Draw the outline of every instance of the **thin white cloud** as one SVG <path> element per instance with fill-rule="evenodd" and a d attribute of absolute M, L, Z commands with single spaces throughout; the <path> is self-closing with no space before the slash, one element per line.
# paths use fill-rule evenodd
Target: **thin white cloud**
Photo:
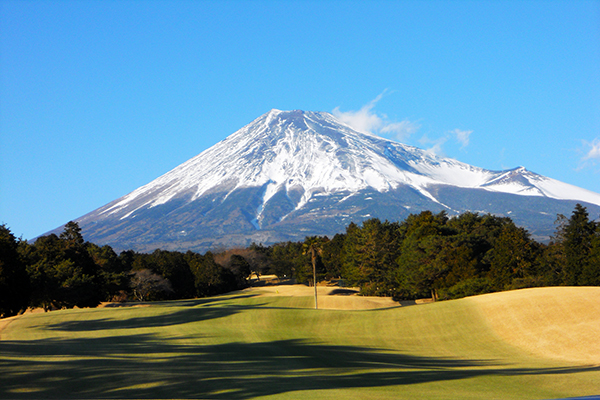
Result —
<path fill-rule="evenodd" d="M 447 142 L 449 136 L 443 136 L 436 139 L 431 139 L 425 134 L 419 141 L 425 150 L 436 155 L 441 156 L 445 156 L 445 153 L 443 149 L 443 145 Z"/>
<path fill-rule="evenodd" d="M 406 141 L 422 127 L 418 123 L 407 120 L 396 122 L 390 121 L 385 114 L 379 114 L 373 110 L 377 103 L 388 93 L 387 89 L 357 111 L 341 111 L 338 106 L 331 112 L 334 116 L 357 131 L 374 134 L 400 141 Z M 447 132 L 437 139 L 431 139 L 425 134 L 419 141 L 426 150 L 437 155 L 443 156 L 444 152 L 443 147 L 449 140 L 453 139 L 457 141 L 463 149 L 469 145 L 472 130 L 467 130 L 456 129 Z"/>
<path fill-rule="evenodd" d="M 383 123 L 382 119 L 376 114 L 371 111 L 377 99 L 375 99 L 357 111 L 351 111 L 343 112 L 337 107 L 332 111 L 333 115 L 341 121 L 358 131 L 369 133 L 373 133 L 378 130 L 379 130 Z"/>
<path fill-rule="evenodd" d="M 596 138 L 591 142 L 584 142 L 587 152 L 583 158 L 583 161 L 596 160 L 600 160 L 600 138 Z"/>
<path fill-rule="evenodd" d="M 576 171 L 581 171 L 587 169 L 595 169 L 600 163 L 600 137 L 597 137 L 590 142 L 583 140 L 582 143 L 582 147 L 577 150 L 582 155 L 577 166 Z M 600 173 L 600 170 L 596 171 Z"/>
<path fill-rule="evenodd" d="M 398 140 L 405 140 L 411 135 L 418 131 L 421 126 L 416 123 L 406 120 L 399 122 L 395 122 L 389 121 L 386 115 L 377 113 L 373 110 L 375 106 L 383 97 L 388 91 L 387 89 L 374 99 L 362 107 L 357 111 L 341 111 L 338 106 L 331 112 L 334 116 L 357 131 L 374 134 L 391 138 Z"/>
<path fill-rule="evenodd" d="M 382 127 L 379 131 L 381 134 L 394 136 L 393 137 L 398 140 L 404 140 L 413 134 L 417 132 L 420 127 L 420 125 L 410 121 L 404 119 L 404 121 L 393 123 L 389 123 Z"/>
<path fill-rule="evenodd" d="M 461 145 L 461 149 L 463 149 L 469 145 L 470 134 L 471 135 L 473 131 L 464 131 L 459 129 L 455 129 L 447 132 L 444 135 L 437 138 L 432 139 L 427 135 L 425 135 L 419 139 L 419 142 L 424 149 L 439 156 L 446 156 L 443 146 L 449 141 L 453 139 L 457 141 Z"/>
<path fill-rule="evenodd" d="M 469 145 L 469 140 L 470 136 L 473 131 L 464 131 L 459 129 L 455 129 L 449 133 L 455 136 L 456 140 L 461 144 L 461 148 L 464 148 Z"/>
<path fill-rule="evenodd" d="M 426 149 L 426 151 L 427 151 L 439 156 L 445 156 L 445 154 L 442 147 L 446 140 L 445 141 L 443 138 L 435 142 L 433 146 Z"/>

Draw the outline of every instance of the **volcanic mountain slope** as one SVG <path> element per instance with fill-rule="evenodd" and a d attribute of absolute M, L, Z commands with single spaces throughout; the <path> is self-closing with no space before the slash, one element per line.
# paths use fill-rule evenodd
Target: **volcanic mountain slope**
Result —
<path fill-rule="evenodd" d="M 354 130 L 328 113 L 271 110 L 217 144 L 146 185 L 76 220 L 80 225 L 86 240 L 120 249 L 150 251 L 156 248 L 203 251 L 211 248 L 305 239 L 307 235 L 330 235 L 344 231 L 347 224 L 375 217 L 395 221 L 422 210 L 447 211 L 450 216 L 469 211 L 509 216 L 518 224 L 527 227 L 534 236 L 546 237 L 553 232 L 556 213 L 570 214 L 577 202 L 587 206 L 592 216 L 600 213 L 600 195 L 529 171 L 521 167 L 505 171 L 490 171 L 438 156 L 426 151 Z"/>

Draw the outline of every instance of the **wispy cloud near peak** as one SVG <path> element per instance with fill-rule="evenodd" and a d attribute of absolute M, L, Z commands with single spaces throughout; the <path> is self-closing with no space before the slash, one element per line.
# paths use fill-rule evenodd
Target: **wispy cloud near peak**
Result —
<path fill-rule="evenodd" d="M 420 124 L 406 120 L 395 122 L 389 121 L 385 114 L 379 114 L 372 110 L 375 106 L 383 97 L 388 91 L 387 89 L 357 111 L 342 111 L 337 106 L 332 112 L 334 116 L 354 129 L 362 132 L 376 134 L 398 140 L 405 140 L 411 135 L 418 131 Z"/>
<path fill-rule="evenodd" d="M 472 130 L 468 131 L 457 129 L 452 130 L 454 131 L 449 132 L 454 135 L 457 141 L 461 144 L 461 148 L 464 148 L 469 145 L 469 140 L 470 136 L 473 131 Z"/>
<path fill-rule="evenodd" d="M 587 148 L 587 152 L 583 158 L 584 161 L 593 160 L 600 160 L 600 138 L 596 138 L 591 142 L 585 142 L 586 148 Z"/>
<path fill-rule="evenodd" d="M 358 110 L 342 111 L 337 107 L 331 112 L 334 116 L 357 131 L 374 134 L 406 143 L 421 128 L 420 124 L 406 119 L 400 122 L 394 121 L 390 121 L 386 115 L 378 113 L 374 110 L 376 105 L 389 91 L 386 89 L 374 99 L 363 106 Z M 445 132 L 437 137 L 431 138 L 426 132 L 418 141 L 426 150 L 441 156 L 445 154 L 443 146 L 449 143 L 457 142 L 460 146 L 461 150 L 465 149 L 470 143 L 470 137 L 473 132 L 472 130 L 462 130 L 457 128 L 453 130 Z"/>

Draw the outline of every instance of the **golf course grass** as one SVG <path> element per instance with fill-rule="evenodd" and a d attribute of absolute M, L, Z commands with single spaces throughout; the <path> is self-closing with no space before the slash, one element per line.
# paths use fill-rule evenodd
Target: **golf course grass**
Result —
<path fill-rule="evenodd" d="M 320 288 L 321 309 L 315 311 L 311 289 L 294 285 L 252 289 L 212 298 L 130 305 L 111 305 L 95 309 L 80 309 L 27 314 L 0 322 L 0 398 L 182 398 L 241 399 L 259 398 L 280 399 L 550 399 L 600 394 L 600 288 L 543 288 L 514 291 L 413 306 L 400 306 L 390 300 L 328 295 L 332 290 Z"/>

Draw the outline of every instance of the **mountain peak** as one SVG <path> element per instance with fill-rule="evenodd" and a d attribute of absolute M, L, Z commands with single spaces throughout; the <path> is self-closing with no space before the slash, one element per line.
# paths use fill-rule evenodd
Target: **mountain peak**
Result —
<path fill-rule="evenodd" d="M 250 240 L 266 243 L 290 239 L 300 239 L 309 234 L 330 234 L 341 231 L 351 221 L 358 222 L 371 217 L 394 220 L 402 219 L 410 212 L 426 209 L 458 213 L 471 210 L 498 213 L 513 213 L 507 207 L 518 209 L 524 198 L 541 204 L 546 199 L 572 199 L 600 205 L 600 195 L 535 174 L 522 167 L 504 171 L 491 171 L 435 155 L 423 150 L 357 131 L 338 120 L 330 113 L 297 110 L 285 111 L 272 109 L 220 142 L 160 177 L 78 220 L 89 239 L 123 248 L 165 247 L 169 246 L 205 249 L 223 240 L 246 243 Z M 185 240 L 177 233 L 186 231 Z"/>

